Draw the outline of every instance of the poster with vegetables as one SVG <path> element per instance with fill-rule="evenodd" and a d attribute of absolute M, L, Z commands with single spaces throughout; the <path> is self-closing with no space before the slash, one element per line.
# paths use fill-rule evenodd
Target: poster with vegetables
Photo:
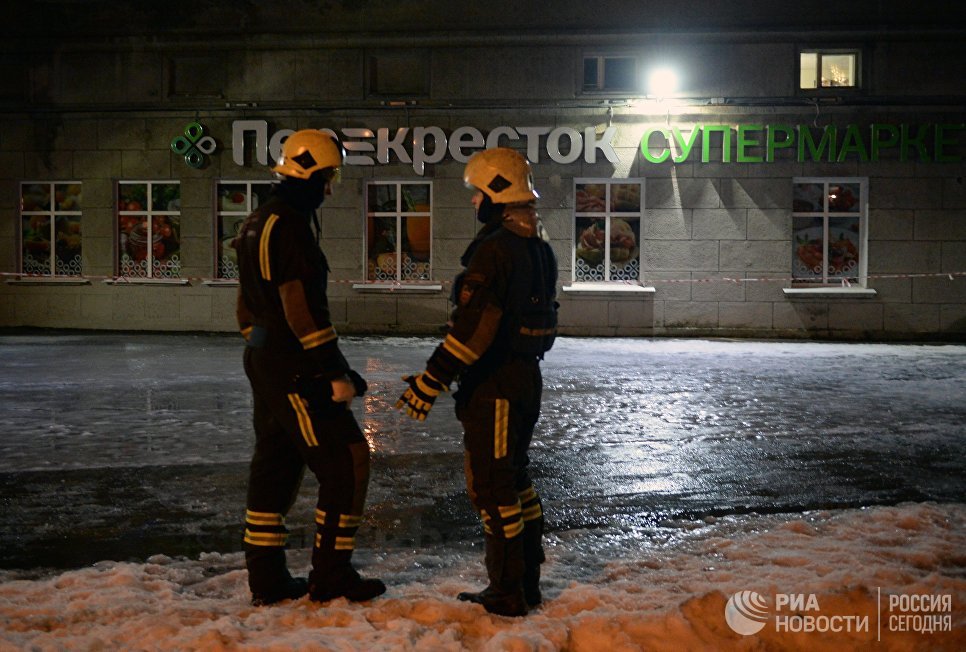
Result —
<path fill-rule="evenodd" d="M 78 183 L 30 183 L 21 185 L 21 269 L 24 274 L 48 274 L 79 276 L 82 272 L 82 233 L 81 229 L 82 185 Z"/>
<path fill-rule="evenodd" d="M 577 215 L 575 219 L 575 276 L 578 281 L 635 280 L 640 278 L 639 250 L 641 197 L 639 183 L 576 183 L 575 206 Z"/>
<path fill-rule="evenodd" d="M 118 202 L 119 209 L 118 238 L 119 273 L 123 276 L 146 278 L 163 277 L 174 278 L 180 276 L 180 184 L 157 184 L 149 183 L 124 183 L 119 185 Z"/>

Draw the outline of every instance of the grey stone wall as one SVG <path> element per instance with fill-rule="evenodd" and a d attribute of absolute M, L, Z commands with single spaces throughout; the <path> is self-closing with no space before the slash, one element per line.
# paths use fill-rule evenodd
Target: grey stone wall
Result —
<path fill-rule="evenodd" d="M 62 328 L 233 331 L 235 286 L 212 285 L 215 211 L 213 189 L 217 180 L 270 178 L 265 167 L 234 164 L 230 151 L 232 122 L 244 119 L 268 120 L 273 129 L 439 126 L 449 133 L 457 127 L 533 126 L 618 128 L 613 144 L 620 161 L 553 163 L 543 147 L 534 168 L 543 217 L 560 261 L 561 332 L 575 335 L 809 337 L 904 339 L 966 339 L 966 269 L 966 164 L 901 161 L 891 152 L 874 162 L 801 163 L 786 149 L 770 164 L 711 161 L 648 163 L 638 147 L 647 126 L 710 124 L 950 124 L 964 123 L 961 80 L 945 71 L 958 70 L 966 60 L 961 28 L 951 27 L 930 43 L 943 65 L 919 66 L 929 51 L 917 37 L 941 24 L 910 18 L 913 32 L 878 35 L 854 25 L 845 44 L 867 44 L 862 95 L 832 96 L 814 104 L 796 91 L 796 41 L 783 31 L 757 33 L 724 12 L 709 14 L 722 31 L 676 31 L 645 39 L 618 39 L 611 30 L 577 32 L 550 21 L 528 31 L 450 34 L 429 30 L 422 39 L 403 39 L 385 26 L 319 37 L 306 30 L 255 34 L 249 39 L 209 26 L 163 35 L 97 40 L 94 32 L 54 42 L 10 39 L 1 48 L 0 105 L 0 315 L 0 327 L 32 326 Z M 350 166 L 322 212 L 322 242 L 332 268 L 330 300 L 336 325 L 344 332 L 437 333 L 448 318 L 448 282 L 458 270 L 458 258 L 476 230 L 460 163 L 450 159 L 428 166 L 423 178 L 433 183 L 433 266 L 441 291 L 364 291 L 351 287 L 363 278 L 364 186 L 367 179 L 417 179 L 410 164 Z M 869 179 L 868 286 L 875 296 L 789 296 L 792 177 L 845 176 Z M 641 245 L 644 278 L 654 293 L 581 293 L 564 291 L 572 282 L 573 178 L 644 178 L 646 193 Z M 183 285 L 106 283 L 114 274 L 116 180 L 181 180 Z M 24 180 L 83 182 L 84 284 L 17 281 L 19 238 L 18 184 Z M 636 105 L 633 97 L 586 95 L 579 90 L 583 54 L 616 53 L 636 55 L 642 63 L 669 59 L 685 70 L 678 109 Z M 368 54 L 403 47 L 422 53 L 430 70 L 426 94 L 395 107 L 366 88 Z M 194 119 L 202 122 L 220 145 L 205 169 L 190 169 L 168 145 Z M 358 27 L 362 16 L 343 6 L 331 15 Z M 210 15 L 231 8 L 213 2 Z M 626 29 L 652 29 L 641 22 Z"/>

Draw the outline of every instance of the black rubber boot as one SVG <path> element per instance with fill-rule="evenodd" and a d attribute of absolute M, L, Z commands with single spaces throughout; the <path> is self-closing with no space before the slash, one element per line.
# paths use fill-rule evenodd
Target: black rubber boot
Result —
<path fill-rule="evenodd" d="M 300 598 L 308 593 L 308 583 L 306 579 L 302 578 L 291 578 L 286 582 L 277 586 L 270 592 L 257 594 L 253 593 L 252 602 L 252 606 L 266 606 L 287 600 Z"/>
<path fill-rule="evenodd" d="M 522 591 L 506 593 L 489 586 L 480 592 L 462 592 L 457 595 L 459 600 L 471 602 L 482 605 L 487 612 L 499 615 L 514 617 L 526 616 L 528 612 Z"/>
<path fill-rule="evenodd" d="M 522 586 L 523 566 L 523 543 L 521 535 L 510 539 L 502 539 L 486 534 L 485 563 L 490 585 L 480 592 L 460 592 L 457 599 L 482 605 L 489 612 L 499 615 L 515 617 L 525 616 L 528 610 Z"/>
<path fill-rule="evenodd" d="M 542 603 L 542 595 L 539 585 L 541 573 L 540 566 L 545 560 L 545 555 L 542 544 L 543 522 L 543 516 L 525 523 L 523 534 L 524 571 L 523 578 L 523 587 L 526 603 L 531 608 L 538 606 Z"/>
<path fill-rule="evenodd" d="M 367 601 L 386 592 L 386 586 L 381 580 L 373 578 L 362 578 L 351 564 L 352 550 L 334 550 L 327 547 L 313 549 L 312 564 L 313 568 L 309 577 L 309 591 L 310 599 L 316 602 L 323 602 L 342 597 L 355 602 Z"/>
<path fill-rule="evenodd" d="M 246 565 L 249 575 L 249 585 L 252 595 L 252 605 L 257 606 L 266 606 L 290 599 L 297 599 L 305 595 L 308 591 L 308 581 L 302 578 L 293 578 L 287 568 L 284 550 L 279 548 L 268 548 L 264 549 L 246 551 Z"/>
<path fill-rule="evenodd" d="M 350 565 L 340 571 L 318 580 L 314 579 L 309 587 L 310 600 L 317 602 L 326 602 L 337 598 L 344 597 L 350 601 L 357 602 L 368 601 L 386 592 L 386 586 L 381 580 L 373 578 L 363 578 Z"/>

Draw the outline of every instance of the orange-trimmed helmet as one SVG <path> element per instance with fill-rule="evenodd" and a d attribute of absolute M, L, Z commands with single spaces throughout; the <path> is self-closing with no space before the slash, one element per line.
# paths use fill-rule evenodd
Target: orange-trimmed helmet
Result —
<path fill-rule="evenodd" d="M 531 166 L 524 156 L 510 148 L 499 147 L 478 152 L 471 156 L 464 171 L 464 183 L 480 190 L 495 204 L 503 204 L 532 201 L 540 197 L 534 189 Z"/>
<path fill-rule="evenodd" d="M 328 168 L 338 169 L 344 161 L 345 151 L 340 142 L 335 138 L 318 130 L 308 129 L 297 131 L 288 136 L 282 146 L 282 152 L 273 171 L 284 176 L 300 179 L 308 179 L 314 172 Z"/>

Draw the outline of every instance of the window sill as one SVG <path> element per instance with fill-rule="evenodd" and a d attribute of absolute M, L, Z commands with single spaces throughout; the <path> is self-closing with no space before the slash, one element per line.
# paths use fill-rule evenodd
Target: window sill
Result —
<path fill-rule="evenodd" d="M 648 294 L 648 295 L 656 293 L 654 286 L 645 286 L 637 284 L 618 282 L 600 282 L 596 283 L 575 283 L 571 285 L 561 287 L 565 293 L 569 293 L 593 295 L 607 295 L 612 296 L 617 295 Z"/>
<path fill-rule="evenodd" d="M 435 293 L 442 290 L 442 284 L 438 283 L 406 283 L 384 282 L 373 282 L 369 283 L 356 283 L 352 284 L 352 289 L 361 292 L 384 293 L 402 292 L 405 293 Z"/>
<path fill-rule="evenodd" d="M 104 280 L 103 283 L 110 285 L 167 285 L 186 286 L 190 284 L 189 279 L 133 278 L 120 277 Z"/>
<path fill-rule="evenodd" d="M 817 287 L 815 288 L 783 288 L 783 292 L 786 296 L 795 297 L 819 297 L 823 298 L 842 297 L 852 298 L 863 297 L 873 297 L 877 295 L 876 290 L 870 288 L 856 287 Z"/>
<path fill-rule="evenodd" d="M 202 282 L 202 285 L 212 287 L 236 287 L 239 285 L 239 281 L 235 279 L 215 279 L 213 280 L 206 280 Z"/>
<path fill-rule="evenodd" d="M 50 276 L 46 277 L 38 276 L 29 276 L 6 280 L 7 285 L 53 285 L 62 286 L 85 285 L 90 285 L 90 280 L 86 278 L 82 277 Z"/>

